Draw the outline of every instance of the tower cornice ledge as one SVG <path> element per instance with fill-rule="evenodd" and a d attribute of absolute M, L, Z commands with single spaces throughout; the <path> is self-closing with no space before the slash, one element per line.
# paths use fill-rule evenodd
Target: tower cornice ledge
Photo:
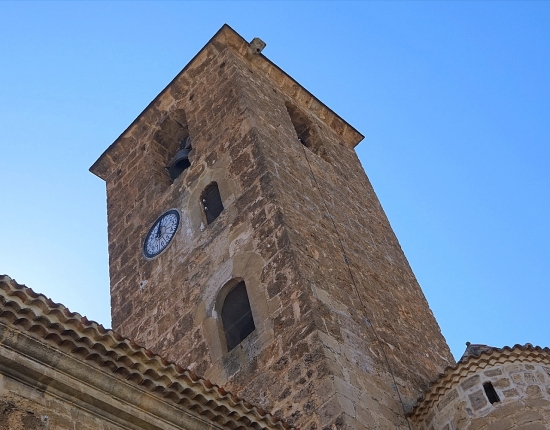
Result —
<path fill-rule="evenodd" d="M 275 87 L 292 99 L 300 106 L 312 113 L 336 132 L 348 147 L 353 148 L 365 137 L 302 86 L 289 75 L 260 53 L 252 53 L 246 40 L 228 25 L 224 24 L 220 29 L 166 87 L 153 100 L 115 141 L 110 145 L 90 168 L 91 172 L 105 180 L 111 172 L 124 149 L 125 138 L 131 135 L 134 129 L 142 125 L 144 116 L 148 111 L 158 109 L 165 109 L 175 103 L 174 93 L 185 94 L 202 70 L 212 58 L 229 48 L 243 58 L 253 67 L 268 77 L 275 83 Z M 131 137 L 128 142 L 132 141 Z"/>

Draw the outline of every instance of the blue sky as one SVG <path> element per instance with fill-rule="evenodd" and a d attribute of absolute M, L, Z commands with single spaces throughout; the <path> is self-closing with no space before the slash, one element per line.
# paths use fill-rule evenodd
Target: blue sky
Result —
<path fill-rule="evenodd" d="M 539 2 L 145 2 L 0 2 L 0 186 L 2 201 L 0 216 L 0 271 L 81 313 L 110 327 L 105 193 L 104 182 L 87 171 L 97 158 L 225 22 L 248 40 L 258 36 L 268 44 L 263 53 L 366 136 L 357 151 L 455 357 L 462 354 L 465 341 L 501 346 L 528 342 L 550 347 L 550 248 L 550 170 L 550 2 Z"/>

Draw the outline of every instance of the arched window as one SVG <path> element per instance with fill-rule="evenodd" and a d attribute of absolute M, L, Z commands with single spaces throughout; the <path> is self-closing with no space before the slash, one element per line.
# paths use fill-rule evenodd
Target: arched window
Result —
<path fill-rule="evenodd" d="M 255 326 L 247 293 L 244 281 L 241 281 L 232 288 L 226 296 L 222 306 L 221 313 L 222 322 L 228 351 L 230 351 L 240 343 L 251 333 L 255 330 Z"/>
<path fill-rule="evenodd" d="M 298 140 L 305 146 L 312 149 L 313 140 L 315 140 L 313 133 L 313 129 L 310 123 L 306 117 L 299 111 L 299 109 L 288 103 L 286 103 L 287 110 L 289 114 L 292 123 L 296 132 Z"/>
<path fill-rule="evenodd" d="M 152 151 L 147 155 L 151 161 L 151 165 L 160 170 L 164 170 L 168 175 L 171 184 L 190 166 L 189 156 L 192 149 L 191 140 L 186 115 L 183 109 L 178 109 L 173 111 L 168 112 L 166 117 L 163 118 L 158 129 L 155 133 L 152 142 Z M 166 175 L 162 174 L 163 180 L 167 179 Z M 146 150 L 147 144 L 142 149 Z"/>
<path fill-rule="evenodd" d="M 316 127 L 308 116 L 298 108 L 287 102 L 286 107 L 293 126 L 296 133 L 297 139 L 301 144 L 326 161 L 331 162 L 329 155 L 319 136 L 317 127 Z"/>
<path fill-rule="evenodd" d="M 221 198 L 218 186 L 216 182 L 214 182 L 209 185 L 205 189 L 202 194 L 201 200 L 206 218 L 208 224 L 212 223 L 220 214 L 224 209 Z"/>

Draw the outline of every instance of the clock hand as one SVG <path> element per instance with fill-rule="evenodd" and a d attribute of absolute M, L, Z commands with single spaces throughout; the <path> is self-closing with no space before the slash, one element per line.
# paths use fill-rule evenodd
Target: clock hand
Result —
<path fill-rule="evenodd" d="M 158 227 L 156 234 L 157 238 L 160 238 L 161 234 L 161 222 L 159 222 Z"/>

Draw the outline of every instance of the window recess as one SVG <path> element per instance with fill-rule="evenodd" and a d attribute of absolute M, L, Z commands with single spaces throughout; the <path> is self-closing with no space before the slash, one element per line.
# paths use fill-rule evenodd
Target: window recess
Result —
<path fill-rule="evenodd" d="M 491 404 L 498 402 L 500 402 L 500 399 L 496 391 L 491 382 L 487 382 L 483 384 L 483 387 L 486 395 L 488 399 Z"/>
<path fill-rule="evenodd" d="M 204 213 L 208 224 L 212 223 L 220 214 L 224 209 L 218 185 L 215 181 L 205 188 L 202 194 L 201 201 L 203 208 Z"/>
<path fill-rule="evenodd" d="M 296 133 L 297 139 L 300 143 L 311 151 L 325 160 L 325 161 L 330 162 L 330 158 L 326 149 L 321 141 L 317 127 L 313 123 L 304 112 L 295 106 L 289 103 L 286 103 L 286 107 L 295 131 Z"/>
<path fill-rule="evenodd" d="M 238 345 L 249 335 L 255 330 L 255 326 L 252 314 L 249 300 L 246 288 L 245 282 L 241 281 L 232 288 L 225 298 L 222 306 L 221 313 L 222 323 L 228 352 Z"/>

